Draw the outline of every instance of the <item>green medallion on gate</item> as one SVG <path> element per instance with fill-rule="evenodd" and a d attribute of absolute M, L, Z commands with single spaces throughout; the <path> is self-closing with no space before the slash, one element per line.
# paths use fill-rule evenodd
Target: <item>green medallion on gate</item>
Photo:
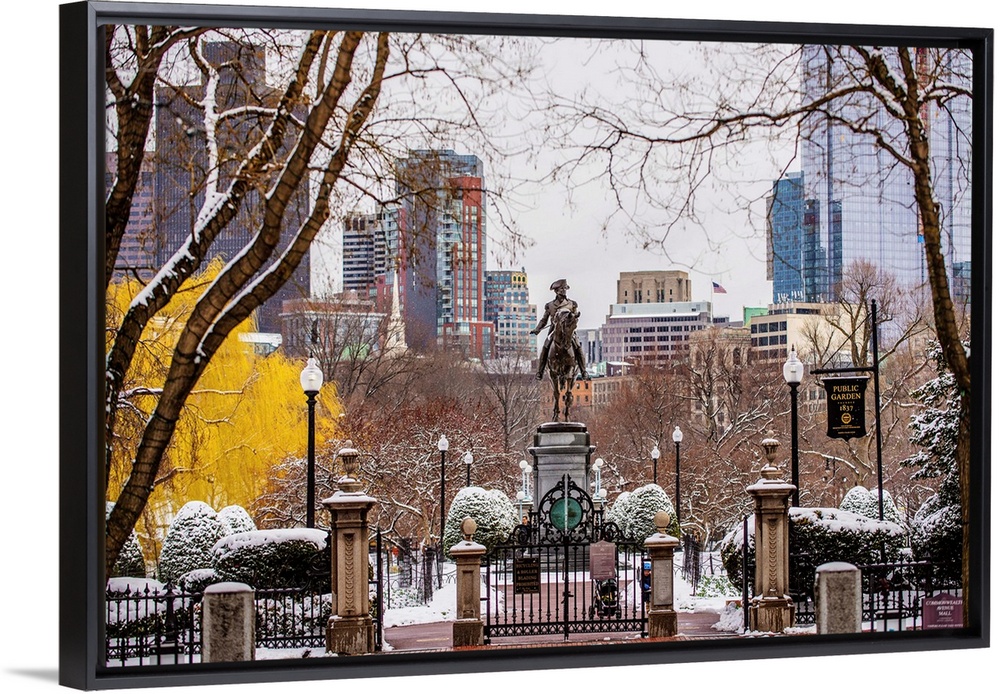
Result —
<path fill-rule="evenodd" d="M 549 512 L 549 521 L 555 528 L 567 530 L 575 528 L 583 519 L 583 510 L 579 501 L 571 497 L 563 497 L 554 501 Z"/>

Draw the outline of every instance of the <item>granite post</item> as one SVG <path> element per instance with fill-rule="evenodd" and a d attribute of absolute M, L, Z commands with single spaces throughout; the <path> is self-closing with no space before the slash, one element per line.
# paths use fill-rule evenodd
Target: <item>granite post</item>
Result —
<path fill-rule="evenodd" d="M 674 636 L 678 633 L 678 620 L 674 604 L 673 555 L 680 542 L 676 538 L 665 533 L 671 519 L 666 511 L 660 511 L 653 517 L 657 532 L 647 538 L 644 544 L 650 556 L 651 570 L 650 602 L 648 611 L 649 633 L 650 638 Z"/>
<path fill-rule="evenodd" d="M 477 528 L 475 521 L 467 516 L 461 524 L 464 540 L 450 548 L 450 552 L 456 563 L 456 620 L 453 625 L 453 647 L 482 645 L 484 641 L 484 627 L 481 617 L 481 575 L 480 562 L 487 549 L 483 545 L 473 542 L 472 538 Z"/>
<path fill-rule="evenodd" d="M 860 568 L 845 562 L 828 562 L 816 568 L 814 590 L 817 634 L 829 634 L 862 633 L 862 581 Z"/>
<path fill-rule="evenodd" d="M 232 662 L 251 661 L 255 659 L 255 590 L 244 583 L 225 582 L 211 585 L 204 590 L 202 602 L 202 662 Z"/>
<path fill-rule="evenodd" d="M 750 603 L 749 622 L 751 631 L 780 633 L 794 624 L 794 604 L 789 595 L 789 501 L 796 487 L 780 478 L 780 471 L 773 464 L 778 441 L 770 437 L 762 442 L 768 462 L 761 469 L 761 478 L 746 490 L 753 497 L 755 520 L 755 594 Z"/>
<path fill-rule="evenodd" d="M 327 625 L 326 648 L 327 652 L 350 655 L 374 652 L 374 626 L 370 611 L 368 586 L 369 576 L 367 514 L 377 501 L 361 491 L 362 484 L 355 478 L 358 468 L 358 453 L 349 440 L 339 453 L 344 469 L 344 475 L 338 482 L 338 491 L 321 503 L 331 512 L 331 589 L 334 595 L 333 613 Z"/>

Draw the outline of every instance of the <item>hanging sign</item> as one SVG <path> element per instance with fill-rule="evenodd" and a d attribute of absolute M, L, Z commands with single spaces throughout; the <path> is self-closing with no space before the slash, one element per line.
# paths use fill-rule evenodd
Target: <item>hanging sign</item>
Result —
<path fill-rule="evenodd" d="M 865 393 L 869 377 L 844 377 L 842 378 L 828 378 L 823 381 L 827 396 L 828 429 L 827 436 L 833 438 L 851 439 L 866 436 L 865 411 Z"/>

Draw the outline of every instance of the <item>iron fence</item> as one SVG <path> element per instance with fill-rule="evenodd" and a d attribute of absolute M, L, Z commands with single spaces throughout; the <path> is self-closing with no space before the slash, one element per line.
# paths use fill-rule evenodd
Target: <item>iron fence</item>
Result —
<path fill-rule="evenodd" d="M 120 590 L 108 590 L 105 606 L 105 662 L 109 665 L 152 665 L 186 663 L 194 662 L 201 652 L 201 593 L 185 592 L 167 582 L 165 586 L 153 581 L 142 586 L 129 585 Z"/>
<path fill-rule="evenodd" d="M 912 562 L 882 563 L 859 567 L 862 574 L 862 614 L 863 628 L 868 631 L 903 631 L 923 629 L 922 610 L 924 600 L 942 591 L 948 591 L 958 596 L 962 595 L 959 585 L 943 579 L 930 561 L 914 561 Z"/>

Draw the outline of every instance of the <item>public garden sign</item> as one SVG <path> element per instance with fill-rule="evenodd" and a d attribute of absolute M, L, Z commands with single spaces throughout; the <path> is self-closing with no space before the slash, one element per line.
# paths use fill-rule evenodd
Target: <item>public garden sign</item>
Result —
<path fill-rule="evenodd" d="M 862 437 L 866 435 L 865 412 L 865 394 L 869 377 L 864 377 L 841 377 L 824 379 L 823 383 L 826 390 L 828 422 L 827 437 L 848 439 Z"/>

